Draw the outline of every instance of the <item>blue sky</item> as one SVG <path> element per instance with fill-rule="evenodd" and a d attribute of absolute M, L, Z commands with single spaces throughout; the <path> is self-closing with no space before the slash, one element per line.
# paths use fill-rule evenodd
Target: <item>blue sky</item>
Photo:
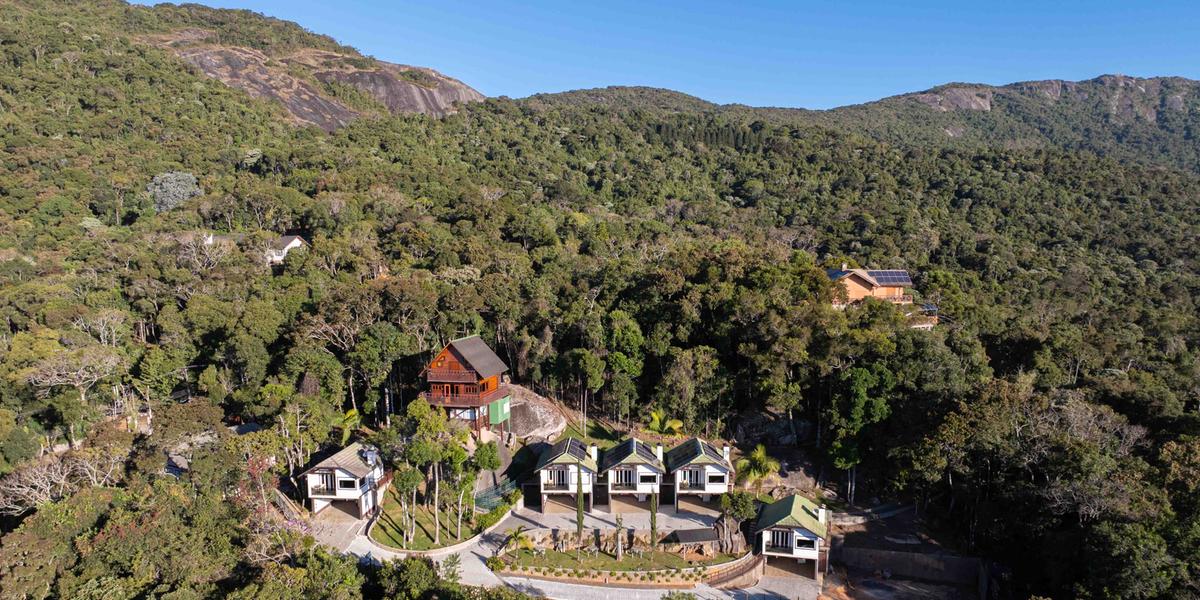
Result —
<path fill-rule="evenodd" d="M 462 80 L 489 96 L 523 97 L 534 93 L 616 85 L 643 85 L 680 90 L 715 102 L 770 106 L 824 108 L 857 103 L 955 81 L 997 84 L 1036 79 L 1084 79 L 1111 72 L 1139 76 L 1174 75 L 1200 79 L 1200 2 L 1150 1 L 933 2 L 852 0 L 816 2 L 601 1 L 467 2 L 455 1 L 417 2 L 370 0 L 200 0 L 206 5 L 243 8 L 294 21 L 383 60 L 431 67 Z"/>

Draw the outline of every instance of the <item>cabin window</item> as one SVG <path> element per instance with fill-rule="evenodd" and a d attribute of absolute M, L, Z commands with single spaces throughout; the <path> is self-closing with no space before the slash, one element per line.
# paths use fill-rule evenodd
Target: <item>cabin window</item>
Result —
<path fill-rule="evenodd" d="M 613 472 L 614 476 L 614 485 L 622 485 L 626 486 L 633 485 L 634 481 L 634 471 L 631 469 L 618 469 Z"/>
<path fill-rule="evenodd" d="M 708 484 L 726 484 L 726 479 L 724 474 L 710 474 L 708 477 Z"/>
<path fill-rule="evenodd" d="M 815 548 L 815 540 L 808 539 L 801 537 L 797 536 L 795 540 L 795 549 L 802 549 L 811 550 Z"/>
<path fill-rule="evenodd" d="M 657 475 L 653 474 L 641 474 L 639 480 L 640 484 L 652 484 L 657 483 Z"/>
<path fill-rule="evenodd" d="M 339 489 L 347 489 L 352 490 L 358 487 L 358 479 L 338 479 L 338 485 Z"/>

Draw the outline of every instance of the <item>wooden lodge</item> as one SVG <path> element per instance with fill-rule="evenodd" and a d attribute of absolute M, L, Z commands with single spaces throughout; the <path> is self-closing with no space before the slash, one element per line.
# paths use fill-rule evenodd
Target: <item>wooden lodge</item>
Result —
<path fill-rule="evenodd" d="M 904 306 L 912 328 L 930 330 L 939 323 L 938 308 L 931 303 L 913 307 L 914 299 L 909 290 L 914 284 L 907 270 L 883 270 L 852 269 L 843 264 L 840 269 L 832 269 L 827 272 L 831 280 L 840 287 L 845 296 L 838 294 L 833 301 L 833 307 L 840 309 L 859 303 L 869 298 Z"/>
<path fill-rule="evenodd" d="M 833 282 L 840 284 L 845 293 L 845 299 L 839 298 L 834 301 L 835 306 L 844 306 L 857 303 L 869 297 L 897 304 L 912 304 L 913 296 L 906 291 L 914 285 L 908 272 L 904 270 L 882 270 L 850 269 L 844 263 L 841 269 L 834 269 L 827 272 Z"/>
<path fill-rule="evenodd" d="M 467 422 L 476 434 L 484 429 L 504 430 L 510 416 L 510 394 L 503 375 L 509 368 L 478 335 L 453 340 L 435 356 L 424 371 L 428 387 L 422 396 L 430 405 L 443 408 L 448 411 L 450 417 Z"/>

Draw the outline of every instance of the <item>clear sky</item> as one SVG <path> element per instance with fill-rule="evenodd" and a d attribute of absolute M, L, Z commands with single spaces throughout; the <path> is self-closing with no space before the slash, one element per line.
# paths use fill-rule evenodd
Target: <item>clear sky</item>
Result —
<path fill-rule="evenodd" d="M 1036 79 L 1085 79 L 1110 72 L 1139 76 L 1176 75 L 1200 80 L 1200 1 L 1129 1 L 941 2 L 853 0 L 740 2 L 575 0 L 512 2 L 341 0 L 199 0 L 211 6 L 248 9 L 295 22 L 383 60 L 430 67 L 462 80 L 487 95 L 521 97 L 536 93 L 615 85 L 642 85 L 674 89 L 720 103 L 817 108 L 857 103 L 955 81 L 997 84 Z"/>

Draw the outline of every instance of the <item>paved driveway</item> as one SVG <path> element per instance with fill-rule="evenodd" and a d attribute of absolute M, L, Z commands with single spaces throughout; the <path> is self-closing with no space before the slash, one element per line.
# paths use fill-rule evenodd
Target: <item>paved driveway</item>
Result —
<path fill-rule="evenodd" d="M 358 519 L 341 508 L 336 503 L 319 512 L 311 521 L 311 534 L 322 544 L 335 549 L 341 552 L 345 552 L 360 531 L 365 530 L 366 520 Z"/>

